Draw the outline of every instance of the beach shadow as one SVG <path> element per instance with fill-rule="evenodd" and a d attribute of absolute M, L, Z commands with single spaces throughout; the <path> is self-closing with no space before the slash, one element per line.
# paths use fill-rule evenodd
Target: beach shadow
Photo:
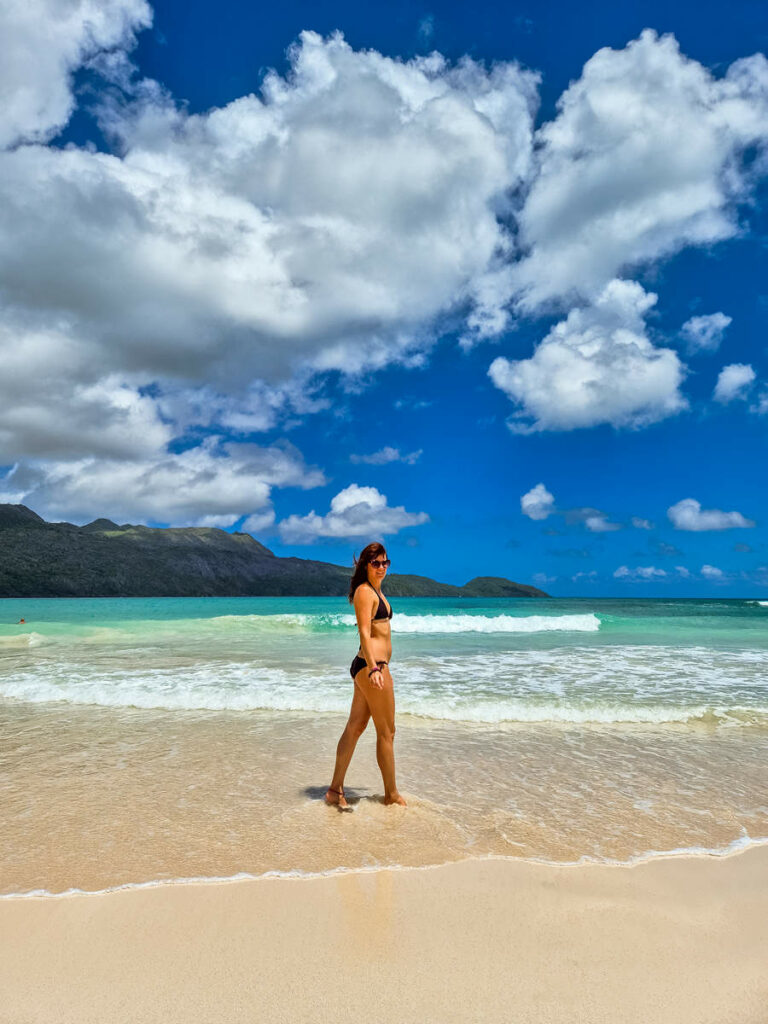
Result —
<path fill-rule="evenodd" d="M 328 784 L 321 787 L 317 786 L 308 786 L 303 789 L 304 796 L 310 799 L 319 800 L 326 806 L 333 807 L 338 805 L 330 805 L 325 802 L 325 795 L 328 790 Z M 344 794 L 348 803 L 352 808 L 363 800 L 376 799 L 369 796 L 361 794 L 354 789 L 350 789 L 345 786 Z M 343 807 L 337 810 L 344 811 Z"/>
<path fill-rule="evenodd" d="M 369 802 L 386 806 L 390 806 L 384 804 L 384 796 L 379 794 L 363 793 L 353 789 L 349 789 L 345 787 L 345 796 L 349 807 L 345 810 L 351 810 L 357 805 L 365 802 Z M 328 789 L 327 785 L 322 787 L 314 786 L 305 787 L 302 791 L 305 797 L 320 801 L 326 806 L 333 807 L 338 805 L 326 804 L 324 797 Z M 339 810 L 344 812 L 345 808 L 338 807 Z"/>

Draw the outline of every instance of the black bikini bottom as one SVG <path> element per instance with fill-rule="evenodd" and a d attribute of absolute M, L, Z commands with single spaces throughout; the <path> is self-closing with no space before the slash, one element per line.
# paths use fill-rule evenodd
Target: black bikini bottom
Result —
<path fill-rule="evenodd" d="M 360 656 L 356 656 L 351 665 L 350 670 L 351 677 L 354 680 L 358 672 L 367 665 L 366 659 Z M 386 665 L 387 661 L 377 661 L 378 666 Z"/>

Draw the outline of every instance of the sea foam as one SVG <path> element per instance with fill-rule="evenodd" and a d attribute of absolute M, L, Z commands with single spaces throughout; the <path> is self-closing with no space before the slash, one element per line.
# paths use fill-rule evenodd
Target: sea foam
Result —
<path fill-rule="evenodd" d="M 517 616 L 501 614 L 430 614 L 412 615 L 396 612 L 391 622 L 392 633 L 530 633 L 550 631 L 595 632 L 600 629 L 600 620 L 595 613 Z M 355 629 L 357 625 L 355 614 L 318 614 L 234 615 L 219 616 L 208 620 L 199 620 L 202 626 L 208 623 L 234 628 L 273 631 L 319 631 L 338 628 Z"/>
<path fill-rule="evenodd" d="M 764 726 L 768 723 L 768 706 L 763 681 L 768 670 L 768 651 L 713 651 L 707 648 L 617 647 L 572 647 L 543 650 L 507 650 L 459 655 L 416 655 L 392 661 L 391 670 L 396 684 L 398 713 L 439 721 L 496 724 L 506 723 L 641 724 L 699 723 L 703 725 Z M 174 711 L 207 711 L 347 713 L 352 685 L 346 665 L 296 662 L 282 666 L 251 661 L 213 661 L 153 668 L 145 664 L 119 668 L 98 663 L 62 664 L 45 660 L 0 678 L 0 697 L 28 703 L 60 703 Z"/>
<path fill-rule="evenodd" d="M 465 614 L 438 614 L 412 615 L 396 613 L 391 622 L 392 633 L 421 633 L 425 634 L 446 633 L 531 633 L 553 631 L 584 632 L 597 632 L 600 627 L 600 619 L 593 613 L 557 615 L 532 615 L 528 616 Z M 320 625 L 356 628 L 356 620 L 354 614 L 317 616 Z"/>

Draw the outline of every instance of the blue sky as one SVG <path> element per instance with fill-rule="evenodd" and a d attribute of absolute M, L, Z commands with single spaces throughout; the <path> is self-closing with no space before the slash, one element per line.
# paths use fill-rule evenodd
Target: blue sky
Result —
<path fill-rule="evenodd" d="M 0 382 L 0 500 L 24 502 L 47 518 L 86 523 L 97 516 L 156 525 L 204 524 L 249 531 L 278 554 L 346 563 L 369 539 L 384 538 L 395 570 L 461 584 L 475 575 L 501 575 L 563 595 L 761 596 L 768 590 L 764 465 L 768 412 L 766 247 L 768 179 L 768 19 L 761 5 L 636 5 L 285 4 L 278 10 L 243 4 L 37 0 L 0 16 L 8 105 L 0 117 L 0 245 L 4 377 Z"/>

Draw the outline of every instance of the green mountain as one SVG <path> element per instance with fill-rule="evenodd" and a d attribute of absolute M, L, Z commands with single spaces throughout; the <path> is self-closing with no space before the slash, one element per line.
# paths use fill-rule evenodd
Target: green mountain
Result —
<path fill-rule="evenodd" d="M 308 559 L 278 557 L 248 534 L 227 532 L 213 528 L 154 528 L 129 524 L 119 525 L 103 517 L 81 527 L 67 523 L 49 523 L 24 505 L 0 504 L 0 597 L 211 596 L 346 596 L 352 568 Z M 443 584 L 422 576 L 389 574 L 385 591 L 392 596 L 548 597 L 543 591 L 498 577 L 477 577 L 461 587 Z"/>

